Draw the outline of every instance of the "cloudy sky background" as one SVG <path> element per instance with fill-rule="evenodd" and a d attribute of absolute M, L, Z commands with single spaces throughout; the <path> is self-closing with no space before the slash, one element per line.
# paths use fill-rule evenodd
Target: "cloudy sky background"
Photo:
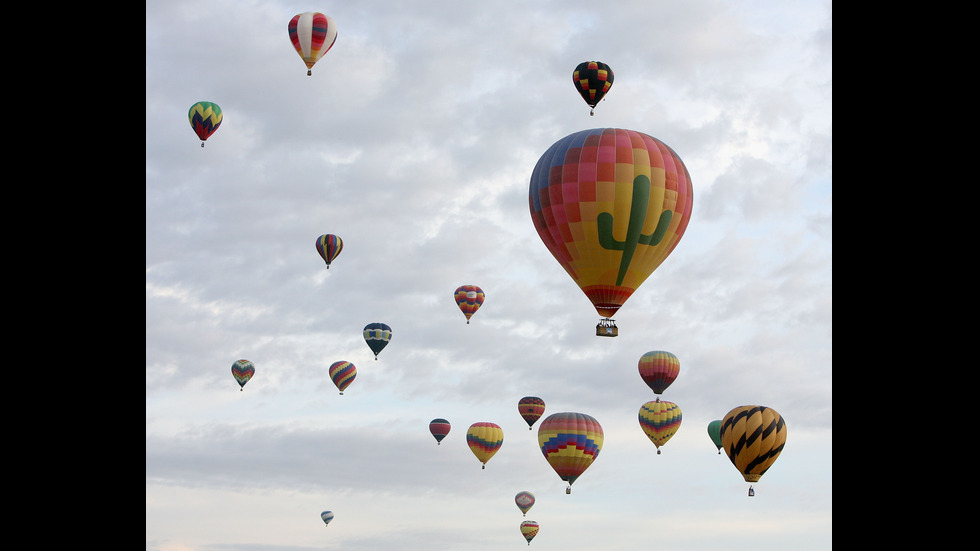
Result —
<path fill-rule="evenodd" d="M 832 542 L 832 4 L 824 1 L 645 0 L 598 3 L 573 0 L 367 0 L 354 2 L 148 0 L 146 4 L 146 547 L 147 551 L 490 550 L 526 548 L 519 522 L 536 519 L 542 527 L 531 548 L 570 550 L 657 547 L 664 550 L 826 550 Z M 693 218 L 679 245 L 618 313 L 619 338 L 595 337 L 596 311 L 540 241 L 528 216 L 527 184 L 536 160 L 558 139 L 597 126 L 647 132 L 671 146 L 687 164 L 694 186 Z M 543 397 L 548 415 L 566 410 L 590 414 L 602 424 L 606 439 L 599 457 L 567 494 L 516 408 L 520 397 Z M 776 408 L 788 425 L 786 449 L 747 498 L 748 484 L 708 439 L 706 425 L 737 406 L 757 404 Z M 681 374 L 662 396 L 684 410 L 681 429 L 658 453 L 636 421 L 640 405 L 656 397 L 637 375 L 637 359 L 650 350 L 668 350 L 680 357 Z M 305 11 L 324 11 L 338 24 L 339 39 L 308 76 L 285 31 L 290 17 Z M 615 72 L 615 84 L 593 116 L 570 82 L 573 67 L 585 60 L 604 60 Z M 476 421 L 492 421 L 504 428 L 504 444 L 484 470 L 465 444 L 466 428 Z M 186 113 L 197 100 L 219 103 L 225 120 L 202 150 Z M 462 284 L 479 284 L 487 300 L 468 326 L 451 295 Z M 394 338 L 376 361 L 360 334 L 367 322 L 389 323 Z M 324 232 L 342 236 L 344 250 L 327 271 L 313 244 Z M 341 397 L 326 371 L 337 360 L 353 361 L 359 371 Z M 240 357 L 255 362 L 255 377 L 241 391 L 229 371 Z M 439 446 L 428 432 L 428 422 L 446 417 L 454 428 Z M 538 501 L 524 518 L 512 499 L 524 489 Z M 337 515 L 327 528 L 318 517 L 324 509 Z"/>

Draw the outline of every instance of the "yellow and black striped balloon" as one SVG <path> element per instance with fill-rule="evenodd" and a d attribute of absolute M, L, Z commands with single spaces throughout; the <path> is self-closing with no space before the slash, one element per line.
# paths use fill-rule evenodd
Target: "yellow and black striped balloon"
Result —
<path fill-rule="evenodd" d="M 787 434 L 786 424 L 778 412 L 767 406 L 749 405 L 734 408 L 723 418 L 720 432 L 723 449 L 733 464 L 742 474 L 746 482 L 757 482 L 760 478 L 772 465 L 783 450 Z"/>

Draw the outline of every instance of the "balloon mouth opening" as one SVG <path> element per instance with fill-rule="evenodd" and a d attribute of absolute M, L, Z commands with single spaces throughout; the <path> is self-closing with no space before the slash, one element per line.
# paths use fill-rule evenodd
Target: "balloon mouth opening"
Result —
<path fill-rule="evenodd" d="M 746 482 L 753 483 L 757 482 L 760 480 L 761 476 L 760 474 L 744 474 L 743 477 Z"/>

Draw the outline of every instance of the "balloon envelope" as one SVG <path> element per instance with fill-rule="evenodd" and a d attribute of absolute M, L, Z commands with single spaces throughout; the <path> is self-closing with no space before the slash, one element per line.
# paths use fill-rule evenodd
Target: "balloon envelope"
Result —
<path fill-rule="evenodd" d="M 334 517 L 334 513 L 331 511 L 323 511 L 321 514 L 321 518 L 325 524 L 327 526 Z"/>
<path fill-rule="evenodd" d="M 784 448 L 787 434 L 786 424 L 778 412 L 765 406 L 748 405 L 734 408 L 723 418 L 720 432 L 723 449 L 733 464 L 743 476 L 745 482 L 757 482 L 760 478 L 772 465 Z"/>
<path fill-rule="evenodd" d="M 539 424 L 538 440 L 539 446 L 545 458 L 561 479 L 569 483 L 566 493 L 570 493 L 571 484 L 590 466 L 598 455 L 604 439 L 602 428 L 594 418 L 586 414 L 570 412 L 561 412 L 550 415 Z"/>
<path fill-rule="evenodd" d="M 656 400 L 648 402 L 641 406 L 638 416 L 640 426 L 649 439 L 654 443 L 660 453 L 659 448 L 665 444 L 678 430 L 682 421 L 682 413 L 679 407 L 674 402 Z"/>
<path fill-rule="evenodd" d="M 331 234 L 325 234 L 318 237 L 315 245 L 318 253 L 325 262 L 328 270 L 332 261 L 339 255 L 343 248 L 343 243 L 342 239 L 335 235 Z"/>
<path fill-rule="evenodd" d="M 515 495 L 515 503 L 525 516 L 527 512 L 535 503 L 535 498 L 533 494 L 527 491 L 522 491 Z"/>
<path fill-rule="evenodd" d="M 202 140 L 201 146 L 204 147 L 204 143 L 218 128 L 223 120 L 223 114 L 220 107 L 216 103 L 203 101 L 198 102 L 191 106 L 188 115 L 192 128 L 200 140 Z"/>
<path fill-rule="evenodd" d="M 467 443 L 471 451 L 483 465 L 484 469 L 487 461 L 501 448 L 503 441 L 503 432 L 500 426 L 491 422 L 478 422 L 471 425 L 468 430 L 466 435 Z"/>
<path fill-rule="evenodd" d="M 662 394 L 667 387 L 676 379 L 680 369 L 679 360 L 674 354 L 666 351 L 651 351 L 642 355 L 638 362 L 638 371 L 644 382 L 657 394 Z"/>
<path fill-rule="evenodd" d="M 331 49 L 337 39 L 337 25 L 331 17 L 319 12 L 307 12 L 293 16 L 287 27 L 289 38 L 293 46 L 308 68 L 308 76 L 311 75 L 311 70 L 313 66 L 325 53 Z"/>
<path fill-rule="evenodd" d="M 523 521 L 520 526 L 521 533 L 525 538 L 529 544 L 532 539 L 536 536 L 539 530 L 539 524 L 535 521 Z"/>
<path fill-rule="evenodd" d="M 245 384 L 251 379 L 254 374 L 254 364 L 247 360 L 241 359 L 233 363 L 231 370 L 234 378 L 240 386 L 242 391 Z"/>
<path fill-rule="evenodd" d="M 545 410 L 545 403 L 541 398 L 532 396 L 527 396 L 520 399 L 518 403 L 519 412 L 527 424 L 530 431 L 532 426 L 543 414 Z"/>
<path fill-rule="evenodd" d="M 485 299 L 485 294 L 481 288 L 475 285 L 462 285 L 455 290 L 454 294 L 454 298 L 458 306 L 466 318 L 468 324 L 470 319 L 482 305 Z"/>
<path fill-rule="evenodd" d="M 450 432 L 451 428 L 450 422 L 448 420 L 441 418 L 437 418 L 430 421 L 429 428 L 430 432 L 437 442 L 437 444 L 441 444 L 442 439 Z"/>
<path fill-rule="evenodd" d="M 721 453 L 722 445 L 721 435 L 720 430 L 721 430 L 722 420 L 715 420 L 708 423 L 707 430 L 709 437 L 718 450 L 719 455 Z"/>
<path fill-rule="evenodd" d="M 553 144 L 539 159 L 531 175 L 529 189 L 529 210 L 535 229 L 547 248 L 580 288 L 602 317 L 611 318 L 627 300 L 675 248 L 687 228 L 692 213 L 693 191 L 690 176 L 683 162 L 671 148 L 655 138 L 637 131 L 613 128 L 597 128 L 573 133 Z"/>
<path fill-rule="evenodd" d="M 376 359 L 381 350 L 385 348 L 391 339 L 392 333 L 391 327 L 384 323 L 376 322 L 367 324 L 363 331 L 364 339 L 375 355 Z"/>
<path fill-rule="evenodd" d="M 578 92 L 586 103 L 593 109 L 603 98 L 612 86 L 614 79 L 614 74 L 612 70 L 607 64 L 597 61 L 586 61 L 577 65 L 573 71 L 572 80 Z"/>
<path fill-rule="evenodd" d="M 343 395 L 343 391 L 351 384 L 356 376 L 356 367 L 350 361 L 336 361 L 329 368 L 329 375 L 332 380 L 339 390 L 341 395 Z"/>

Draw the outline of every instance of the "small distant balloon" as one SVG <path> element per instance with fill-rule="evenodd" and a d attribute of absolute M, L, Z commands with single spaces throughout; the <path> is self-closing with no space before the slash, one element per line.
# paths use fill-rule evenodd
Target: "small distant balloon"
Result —
<path fill-rule="evenodd" d="M 312 75 L 312 67 L 328 51 L 332 48 L 337 38 L 337 25 L 331 17 L 319 12 L 306 12 L 294 16 L 288 24 L 287 29 L 289 38 L 296 51 L 308 68 L 308 76 Z"/>
<path fill-rule="evenodd" d="M 614 73 L 608 65 L 599 61 L 586 61 L 577 65 L 573 72 L 572 80 L 578 92 L 590 107 L 590 116 L 594 116 L 594 108 L 610 89 L 614 80 Z"/>
<path fill-rule="evenodd" d="M 329 376 L 340 391 L 340 395 L 344 394 L 344 390 L 351 384 L 356 376 L 356 367 L 350 361 L 336 361 L 329 368 Z"/>
<path fill-rule="evenodd" d="M 525 396 L 519 400 L 518 405 L 519 413 L 528 425 L 530 431 L 532 426 L 543 414 L 545 410 L 545 403 L 541 398 L 532 396 Z"/>
<path fill-rule="evenodd" d="M 435 418 L 429 424 L 429 428 L 430 432 L 437 442 L 437 445 L 441 445 L 441 441 L 447 436 L 451 429 L 451 426 L 449 421 L 443 418 Z"/>
<path fill-rule="evenodd" d="M 254 364 L 246 359 L 241 359 L 233 363 L 231 370 L 234 378 L 240 386 L 240 390 L 243 391 L 244 386 L 252 377 L 255 371 Z"/>
<path fill-rule="evenodd" d="M 682 421 L 682 412 L 677 404 L 667 401 L 661 401 L 657 400 L 645 403 L 639 410 L 638 419 L 642 430 L 655 445 L 657 449 L 657 454 L 661 453 L 660 447 L 664 445 L 678 430 Z"/>
<path fill-rule="evenodd" d="M 331 511 L 323 511 L 321 514 L 321 518 L 323 522 L 327 525 L 332 521 L 334 517 L 334 513 Z"/>
<path fill-rule="evenodd" d="M 366 342 L 375 355 L 376 361 L 379 354 L 388 344 L 392 336 L 392 331 L 391 327 L 384 323 L 377 322 L 366 325 L 363 331 L 363 335 Z"/>
<path fill-rule="evenodd" d="M 638 362 L 638 371 L 644 382 L 658 395 L 663 393 L 678 376 L 680 367 L 679 359 L 673 353 L 665 351 L 651 351 L 642 355 Z"/>
<path fill-rule="evenodd" d="M 720 456 L 722 447 L 721 430 L 722 420 L 715 420 L 708 423 L 707 430 L 709 437 L 718 450 Z"/>
<path fill-rule="evenodd" d="M 188 114 L 189 120 L 193 130 L 201 141 L 201 147 L 203 148 L 207 139 L 216 131 L 223 121 L 223 114 L 221 109 L 216 103 L 203 101 L 198 102 L 191 106 Z"/>
<path fill-rule="evenodd" d="M 531 541 L 537 534 L 539 530 L 539 524 L 535 521 L 523 521 L 520 526 L 520 531 L 527 541 L 529 546 Z"/>
<path fill-rule="evenodd" d="M 528 511 L 535 503 L 535 498 L 533 494 L 527 491 L 522 491 L 515 495 L 515 502 L 517 506 L 522 512 L 524 517 Z"/>
<path fill-rule="evenodd" d="M 316 243 L 316 250 L 326 264 L 327 269 L 329 269 L 331 262 L 339 255 L 343 248 L 343 242 L 340 237 L 332 234 L 325 234 L 318 237 Z"/>
<path fill-rule="evenodd" d="M 455 300 L 458 306 L 466 318 L 468 324 L 470 323 L 470 319 L 482 305 L 485 299 L 485 293 L 481 288 L 475 285 L 462 285 L 455 290 L 454 295 Z"/>
<path fill-rule="evenodd" d="M 478 422 L 471 425 L 468 430 L 466 438 L 468 446 L 472 452 L 482 464 L 484 470 L 486 464 L 497 452 L 501 448 L 503 441 L 503 432 L 500 426 L 491 422 Z"/>

